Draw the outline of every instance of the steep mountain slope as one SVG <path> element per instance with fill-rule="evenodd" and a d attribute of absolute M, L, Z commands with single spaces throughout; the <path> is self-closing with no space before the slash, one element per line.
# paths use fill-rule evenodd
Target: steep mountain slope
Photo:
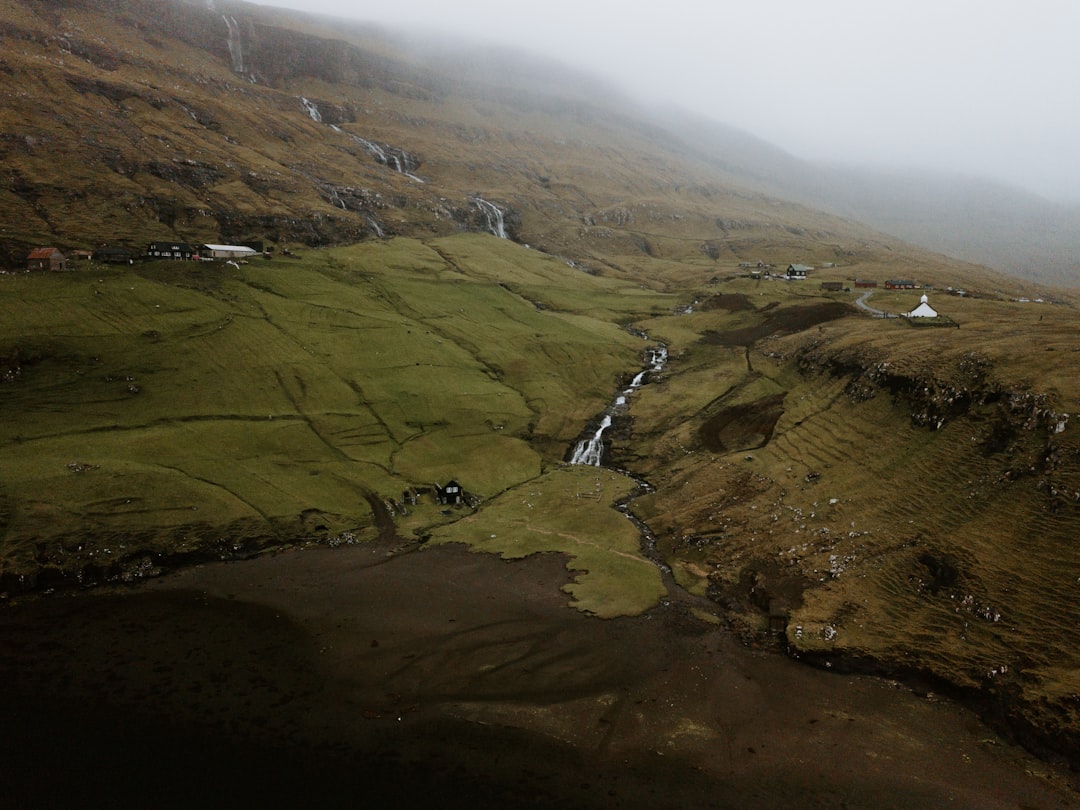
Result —
<path fill-rule="evenodd" d="M 1074 284 L 1077 277 L 1076 211 L 990 184 L 923 175 L 873 173 L 808 164 L 735 130 L 675 110 L 634 108 L 602 84 L 554 64 L 477 44 L 452 47 L 442 41 L 406 40 L 375 29 L 241 4 L 219 6 L 159 0 L 115 4 L 84 0 L 46 5 L 5 0 L 3 15 L 3 156 L 7 176 L 0 203 L 7 226 L 0 236 L 0 261 L 18 267 L 28 247 L 53 241 L 66 248 L 126 243 L 139 247 L 153 239 L 339 243 L 379 234 L 443 233 L 488 225 L 472 198 L 485 193 L 504 209 L 521 240 L 584 259 L 598 232 L 582 230 L 583 223 L 626 224 L 626 200 L 653 202 L 650 218 L 683 243 L 666 245 L 667 254 L 691 255 L 736 229 L 770 234 L 766 240 L 743 239 L 744 259 L 757 260 L 756 245 L 777 242 L 778 228 L 808 230 L 785 242 L 822 261 L 822 244 L 890 241 L 775 200 L 787 199 L 834 212 L 928 247 L 1037 281 Z M 640 226 L 628 246 L 632 252 L 661 249 Z"/>
<path fill-rule="evenodd" d="M 595 83 L 548 64 L 522 61 L 488 49 L 460 52 L 393 40 L 374 31 L 249 6 L 146 2 L 106 3 L 84 0 L 45 5 L 4 0 L 3 126 L 5 182 L 0 194 L 5 260 L 14 268 L 30 246 L 54 243 L 63 248 L 92 248 L 104 243 L 141 246 L 154 239 L 325 245 L 381 235 L 420 235 L 495 228 L 479 196 L 498 206 L 513 237 L 557 255 L 629 270 L 642 255 L 679 260 L 723 255 L 756 262 L 821 261 L 893 251 L 896 242 L 845 221 L 742 189 L 710 163 L 724 155 L 695 153 Z M 743 144 L 731 160 L 742 162 Z"/>

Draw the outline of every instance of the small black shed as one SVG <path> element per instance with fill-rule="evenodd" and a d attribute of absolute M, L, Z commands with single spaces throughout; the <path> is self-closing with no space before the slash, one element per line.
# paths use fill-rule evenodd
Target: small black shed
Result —
<path fill-rule="evenodd" d="M 461 486 L 457 481 L 452 479 L 443 486 L 435 485 L 436 491 L 436 498 L 439 504 L 460 504 L 464 502 L 464 492 Z"/>

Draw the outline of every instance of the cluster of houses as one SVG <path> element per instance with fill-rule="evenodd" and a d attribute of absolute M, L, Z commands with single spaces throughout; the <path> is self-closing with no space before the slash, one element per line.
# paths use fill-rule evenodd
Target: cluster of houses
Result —
<path fill-rule="evenodd" d="M 26 266 L 27 271 L 62 271 L 74 269 L 74 265 L 80 261 L 90 261 L 111 264 L 132 264 L 137 260 L 221 261 L 247 259 L 263 252 L 262 243 L 247 243 L 240 245 L 212 244 L 195 244 L 167 241 L 150 242 L 142 253 L 130 249 L 118 247 L 103 247 L 93 251 L 75 250 L 69 255 L 54 247 L 37 247 L 27 255 Z"/>
<path fill-rule="evenodd" d="M 755 267 L 749 262 L 740 263 L 740 268 L 751 268 L 750 278 L 770 277 L 788 280 L 806 280 L 810 273 L 817 268 L 799 263 L 793 263 L 788 265 L 784 273 L 773 274 L 771 265 L 759 261 Z M 821 268 L 834 268 L 834 264 L 830 262 L 822 264 Z"/>
<path fill-rule="evenodd" d="M 817 268 L 802 264 L 789 264 L 785 272 L 780 278 L 787 280 L 806 280 L 810 274 Z M 915 289 L 921 286 L 917 281 L 903 279 L 892 279 L 884 281 L 884 289 L 895 290 Z M 822 281 L 821 286 L 822 290 L 837 291 L 845 289 L 846 285 L 841 281 Z M 869 279 L 854 279 L 855 288 L 877 288 L 879 285 L 878 281 Z M 834 267 L 834 263 L 824 263 L 821 268 L 830 269 Z"/>
<path fill-rule="evenodd" d="M 806 280 L 816 267 L 795 263 L 789 264 L 783 274 L 774 274 L 770 272 L 770 266 L 758 261 L 756 269 L 748 262 L 742 262 L 739 267 L 751 268 L 750 277 L 759 279 L 763 276 L 792 281 Z M 929 304 L 928 298 L 925 294 L 921 296 L 920 304 L 913 310 L 901 315 L 923 325 L 958 325 L 949 318 L 941 315 Z M 888 290 L 911 290 L 920 289 L 923 285 L 917 281 L 909 279 L 888 279 L 881 286 Z M 847 282 L 840 280 L 822 280 L 819 287 L 824 291 L 839 292 L 851 292 Z M 872 290 L 879 287 L 879 281 L 871 279 L 855 278 L 852 283 L 855 288 L 868 289 Z M 950 287 L 948 291 L 953 294 L 962 296 L 966 294 L 963 290 L 954 290 Z M 826 263 L 820 266 L 826 270 L 835 267 L 834 263 Z M 884 317 L 897 317 L 887 315 L 880 313 Z"/>

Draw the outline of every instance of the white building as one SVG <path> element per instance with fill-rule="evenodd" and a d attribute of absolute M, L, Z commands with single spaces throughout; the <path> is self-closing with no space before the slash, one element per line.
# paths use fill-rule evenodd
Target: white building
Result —
<path fill-rule="evenodd" d="M 199 253 L 203 259 L 238 259 L 253 257 L 257 252 L 252 248 L 245 246 L 210 244 L 200 246 Z"/>
<path fill-rule="evenodd" d="M 908 313 L 908 317 L 917 317 L 934 318 L 939 316 L 938 312 L 931 307 L 928 303 L 928 296 L 924 293 L 921 297 L 921 303 L 917 308 Z"/>

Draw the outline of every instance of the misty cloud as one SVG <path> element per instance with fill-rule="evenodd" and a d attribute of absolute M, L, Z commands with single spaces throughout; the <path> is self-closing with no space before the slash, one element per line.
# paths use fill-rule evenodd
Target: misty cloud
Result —
<path fill-rule="evenodd" d="M 358 7 L 350 0 L 276 0 L 275 5 L 378 23 L 397 31 L 439 32 L 489 40 L 541 53 L 610 80 L 647 103 L 674 103 L 751 132 L 800 157 L 816 160 L 933 168 L 994 178 L 1058 199 L 1080 202 L 1080 105 L 1080 51 L 1073 41 L 1080 28 L 1080 4 L 1067 0 L 949 0 L 908 0 L 867 3 L 863 0 L 781 0 L 703 5 L 691 0 L 615 5 L 550 0 L 540 8 L 476 0 L 446 4 L 438 0 L 409 0 Z"/>

